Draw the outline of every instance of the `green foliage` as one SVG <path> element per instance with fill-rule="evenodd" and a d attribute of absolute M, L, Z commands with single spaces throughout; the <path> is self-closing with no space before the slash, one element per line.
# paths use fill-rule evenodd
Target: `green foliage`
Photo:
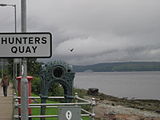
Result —
<path fill-rule="evenodd" d="M 49 90 L 49 95 L 47 96 L 63 96 L 64 95 L 64 91 L 62 86 L 60 84 L 56 83 L 57 84 L 53 84 Z M 34 94 L 39 95 L 40 94 L 41 86 L 41 78 L 39 77 L 33 77 L 32 84 L 32 91 Z"/>
<path fill-rule="evenodd" d="M 62 86 L 60 84 L 56 83 L 54 84 L 53 84 L 49 90 L 49 96 L 63 96 L 64 95 L 64 91 Z"/>
<path fill-rule="evenodd" d="M 74 88 L 73 93 L 77 93 L 79 97 L 83 98 L 83 97 L 87 95 L 87 91 L 84 89 L 82 89 Z"/>
<path fill-rule="evenodd" d="M 27 59 L 27 71 L 28 75 L 34 76 L 38 76 L 39 72 L 41 68 L 41 65 L 42 63 L 37 62 L 37 58 L 31 58 Z M 4 61 L 8 61 L 8 63 L 5 67 L 4 65 L 4 72 L 8 72 L 6 73 L 9 74 L 11 76 L 13 76 L 13 59 L 9 58 L 11 59 L 4 59 Z M 20 75 L 19 70 L 20 72 L 21 67 L 20 64 L 18 64 L 17 69 L 18 75 Z M 1 68 L 3 67 L 1 66 L 0 66 Z"/>
<path fill-rule="evenodd" d="M 41 84 L 40 80 L 41 82 L 40 77 L 33 77 L 33 80 L 31 81 L 32 83 L 32 92 L 38 95 L 40 94 L 40 82 Z"/>
<path fill-rule="evenodd" d="M 13 76 L 13 59 L 8 59 L 8 64 L 7 68 L 5 68 L 7 73 L 11 76 Z"/>
<path fill-rule="evenodd" d="M 28 75 L 37 76 L 38 76 L 41 68 L 42 63 L 37 62 L 37 58 L 29 58 L 27 61 L 27 67 Z"/>
<path fill-rule="evenodd" d="M 6 68 L 3 72 L 3 75 L 5 72 L 5 75 L 6 73 L 9 78 L 10 80 L 12 76 L 10 75 L 7 69 Z M 2 70 L 0 70 L 0 78 L 2 78 Z"/>

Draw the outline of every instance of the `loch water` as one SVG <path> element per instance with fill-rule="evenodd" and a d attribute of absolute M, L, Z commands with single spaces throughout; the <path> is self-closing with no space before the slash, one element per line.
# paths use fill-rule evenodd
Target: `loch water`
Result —
<path fill-rule="evenodd" d="M 148 71 L 150 72 L 84 72 L 76 73 L 74 82 L 74 86 L 77 88 L 82 88 L 86 89 L 91 88 L 98 88 L 99 90 L 99 92 L 101 92 L 105 94 L 114 96 L 122 98 L 125 97 L 132 99 L 136 98 L 141 99 L 159 99 L 160 101 L 160 71 L 152 72 Z"/>

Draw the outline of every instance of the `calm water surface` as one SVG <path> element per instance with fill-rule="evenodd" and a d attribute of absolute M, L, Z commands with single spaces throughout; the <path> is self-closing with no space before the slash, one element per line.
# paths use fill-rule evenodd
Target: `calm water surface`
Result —
<path fill-rule="evenodd" d="M 106 94 L 115 96 L 120 97 L 136 98 L 147 99 L 160 99 L 160 72 L 94 72 L 88 73 L 83 72 L 81 73 L 76 73 L 76 75 L 74 85 L 77 88 L 86 88 L 84 89 L 93 88 L 99 88 L 100 92 L 102 92 Z"/>

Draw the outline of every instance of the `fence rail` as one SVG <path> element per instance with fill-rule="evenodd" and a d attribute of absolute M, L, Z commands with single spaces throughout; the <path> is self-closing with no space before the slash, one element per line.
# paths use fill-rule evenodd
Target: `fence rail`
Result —
<path fill-rule="evenodd" d="M 91 120 L 94 120 L 95 115 L 94 111 L 94 107 L 96 104 L 95 100 L 93 97 L 92 100 L 87 100 L 79 97 L 77 93 L 76 92 L 75 96 L 73 96 L 75 102 L 69 103 L 42 103 L 30 104 L 29 103 L 28 108 L 42 108 L 40 107 L 45 106 L 47 108 L 57 108 L 57 110 L 59 106 L 75 106 L 90 105 L 91 111 L 91 112 L 86 110 L 82 108 L 81 109 L 81 117 L 85 117 L 89 116 Z M 27 117 L 32 118 L 56 118 L 54 117 L 58 118 L 58 115 L 30 115 Z M 19 100 L 17 100 L 22 98 L 20 97 L 15 95 L 14 98 L 14 108 L 17 109 L 21 107 L 21 104 L 18 103 Z M 47 99 L 64 99 L 64 97 L 62 96 L 51 96 L 47 97 Z M 15 110 L 14 109 L 14 120 L 21 118 L 21 117 L 19 114 L 18 116 L 18 110 Z M 41 99 L 41 97 L 39 96 L 29 96 L 28 99 Z M 17 111 L 16 113 L 15 111 L 16 111 Z"/>

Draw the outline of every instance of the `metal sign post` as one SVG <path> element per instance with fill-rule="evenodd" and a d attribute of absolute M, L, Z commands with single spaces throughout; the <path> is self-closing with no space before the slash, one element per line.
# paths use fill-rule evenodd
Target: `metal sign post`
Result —
<path fill-rule="evenodd" d="M 28 87 L 27 72 L 27 62 L 26 58 L 23 58 L 22 63 L 22 73 L 21 88 L 21 120 L 28 120 Z M 22 32 L 26 32 L 26 0 L 21 0 L 21 23 L 22 21 L 21 26 L 21 30 Z"/>

